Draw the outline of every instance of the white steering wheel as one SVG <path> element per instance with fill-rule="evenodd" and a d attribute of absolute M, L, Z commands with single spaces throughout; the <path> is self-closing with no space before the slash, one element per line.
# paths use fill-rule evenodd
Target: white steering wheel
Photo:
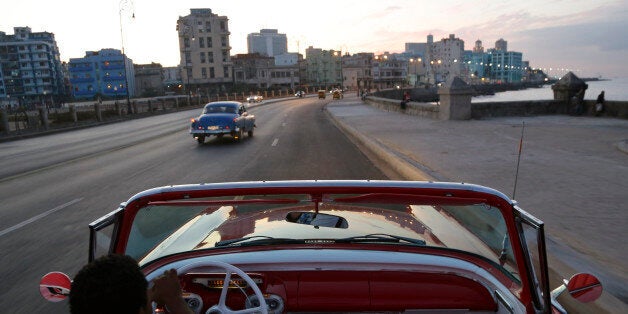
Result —
<path fill-rule="evenodd" d="M 206 312 L 206 314 L 214 313 L 233 314 L 259 313 L 268 314 L 267 307 L 263 294 L 255 282 L 242 270 L 228 263 L 217 261 L 199 261 L 201 262 L 196 262 L 185 265 L 177 269 L 177 274 L 180 276 L 195 268 L 208 266 L 222 268 L 225 272 L 225 277 L 220 296 L 219 303 L 209 308 Z M 253 290 L 258 300 L 259 304 L 257 307 L 236 311 L 229 309 L 226 305 L 226 300 L 232 273 L 239 275 Z"/>

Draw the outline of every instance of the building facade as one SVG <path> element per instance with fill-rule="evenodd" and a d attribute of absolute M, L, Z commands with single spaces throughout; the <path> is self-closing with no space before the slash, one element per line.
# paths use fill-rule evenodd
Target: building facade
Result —
<path fill-rule="evenodd" d="M 86 99 L 109 98 L 114 99 L 135 97 L 134 69 L 132 60 L 125 56 L 118 49 L 102 49 L 99 51 L 87 51 L 84 58 L 71 58 L 68 65 L 72 95 L 76 99 Z"/>
<path fill-rule="evenodd" d="M 435 83 L 438 83 L 446 81 L 451 77 L 456 76 L 462 77 L 466 76 L 465 69 L 463 64 L 464 50 L 464 41 L 458 38 L 456 38 L 454 34 L 450 34 L 448 38 L 443 38 L 441 41 L 433 43 L 431 49 L 431 55 L 429 58 L 431 74 Z"/>
<path fill-rule="evenodd" d="M 191 9 L 189 15 L 181 17 L 177 20 L 177 29 L 179 38 L 181 79 L 186 93 L 201 92 L 206 94 L 219 92 L 223 92 L 233 84 L 233 66 L 230 55 L 231 47 L 229 43 L 230 34 L 227 17 L 214 14 L 211 9 L 206 8 L 202 9 Z"/>
<path fill-rule="evenodd" d="M 489 49 L 490 57 L 490 75 L 491 79 L 498 83 L 503 82 L 521 82 L 525 71 L 522 60 L 522 53 L 520 52 L 498 50 L 496 49 Z"/>
<path fill-rule="evenodd" d="M 343 77 L 343 85 L 350 90 L 358 90 L 367 91 L 373 88 L 373 77 L 372 70 L 374 57 L 374 53 L 357 53 L 352 55 L 345 55 L 342 57 Z"/>
<path fill-rule="evenodd" d="M 158 63 L 150 63 L 152 64 L 134 65 L 135 77 L 135 95 L 142 97 L 151 97 L 164 95 L 165 91 L 164 84 L 163 67 Z"/>
<path fill-rule="evenodd" d="M 306 49 L 306 55 L 307 73 L 306 84 L 315 89 L 329 89 L 333 87 L 340 87 L 342 84 L 342 58 L 340 51 L 330 50 L 325 50 L 311 46 Z"/>
<path fill-rule="evenodd" d="M 373 65 L 372 69 L 374 86 L 379 89 L 383 89 L 399 87 L 406 85 L 407 79 L 408 61 L 400 58 L 393 54 L 385 53 L 383 54 L 374 56 Z"/>
<path fill-rule="evenodd" d="M 54 34 L 47 32 L 32 32 L 29 27 L 14 27 L 14 35 L 9 35 L 0 31 L 0 104 L 14 107 L 20 105 L 54 105 L 66 99 L 66 89 L 64 81 L 64 69 L 60 60 L 60 55 Z"/>
<path fill-rule="evenodd" d="M 275 58 L 262 55 L 258 53 L 250 54 L 239 54 L 233 57 L 235 83 L 248 85 L 248 90 L 267 90 L 271 89 L 280 90 L 293 90 L 297 88 L 301 85 L 302 58 L 293 62 L 284 61 L 279 63 Z"/>
<path fill-rule="evenodd" d="M 258 53 L 261 55 L 272 57 L 287 53 L 287 35 L 279 33 L 277 29 L 263 29 L 258 33 L 250 33 L 247 37 L 247 41 L 248 53 Z"/>

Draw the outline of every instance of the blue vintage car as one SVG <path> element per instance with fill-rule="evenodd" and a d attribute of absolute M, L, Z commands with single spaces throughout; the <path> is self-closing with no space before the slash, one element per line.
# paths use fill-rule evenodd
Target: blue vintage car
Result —
<path fill-rule="evenodd" d="M 220 101 L 206 104 L 201 115 L 197 118 L 191 120 L 190 133 L 200 144 L 204 143 L 206 137 L 214 135 L 218 137 L 222 137 L 226 134 L 231 136 L 236 140 L 241 140 L 245 131 L 249 136 L 253 136 L 255 125 L 255 116 L 248 113 L 244 104 L 234 101 Z"/>

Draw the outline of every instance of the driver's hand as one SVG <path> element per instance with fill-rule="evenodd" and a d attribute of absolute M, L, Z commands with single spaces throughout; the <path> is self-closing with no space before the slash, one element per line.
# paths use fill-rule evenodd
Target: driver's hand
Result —
<path fill-rule="evenodd" d="M 152 288 L 150 288 L 150 294 L 151 300 L 161 306 L 165 306 L 168 312 L 172 314 L 194 313 L 187 305 L 182 296 L 182 291 L 177 274 L 176 270 L 171 269 L 164 272 L 164 274 L 154 279 L 153 282 Z"/>

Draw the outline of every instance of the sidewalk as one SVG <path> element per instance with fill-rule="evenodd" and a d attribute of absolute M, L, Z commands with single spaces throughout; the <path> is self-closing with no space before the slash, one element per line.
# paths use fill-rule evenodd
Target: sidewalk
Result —
<path fill-rule="evenodd" d="M 345 99 L 328 103 L 327 109 L 336 124 L 355 141 L 383 160 L 406 180 L 427 180 L 465 182 L 483 185 L 499 190 L 517 200 L 521 207 L 545 222 L 550 266 L 556 272 L 567 279 L 576 272 L 590 272 L 597 275 L 604 284 L 605 293 L 597 303 L 610 312 L 628 312 L 628 250 L 624 240 L 628 232 L 628 120 L 608 118 L 580 117 L 559 115 L 547 116 L 490 118 L 485 120 L 442 121 L 380 110 L 365 104 L 355 96 L 346 95 Z M 523 142 L 517 184 L 514 192 L 519 146 L 523 128 Z M 558 285 L 557 281 L 552 281 L 553 286 Z"/>

